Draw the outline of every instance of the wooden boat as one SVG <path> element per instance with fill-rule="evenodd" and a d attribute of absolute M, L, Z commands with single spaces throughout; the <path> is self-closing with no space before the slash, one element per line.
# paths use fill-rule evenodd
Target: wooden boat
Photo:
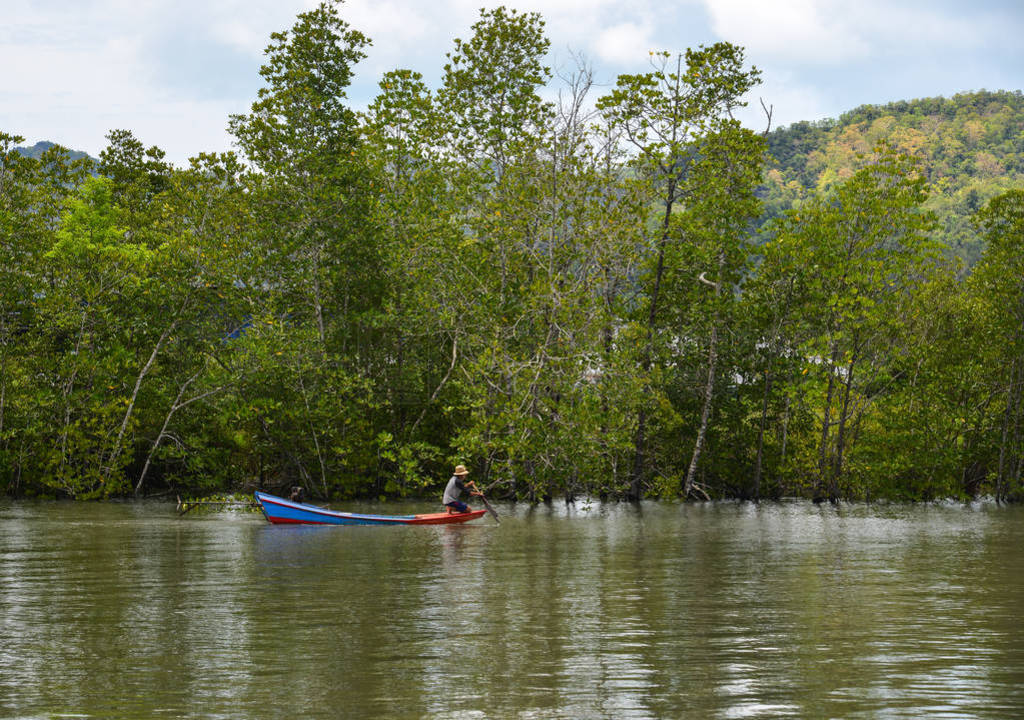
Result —
<path fill-rule="evenodd" d="M 486 513 L 487 509 L 473 510 L 463 513 L 438 513 L 414 515 L 378 515 L 351 513 L 335 511 L 308 504 L 294 502 L 280 497 L 257 491 L 254 496 L 268 521 L 275 524 L 318 524 L 341 525 L 392 525 L 396 524 L 413 525 L 446 524 L 462 523 L 479 518 Z"/>

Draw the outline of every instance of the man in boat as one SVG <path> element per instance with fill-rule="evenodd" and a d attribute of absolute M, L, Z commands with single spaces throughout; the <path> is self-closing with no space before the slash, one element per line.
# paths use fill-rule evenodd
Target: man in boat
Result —
<path fill-rule="evenodd" d="M 460 497 L 463 491 L 469 490 L 472 496 L 481 496 L 473 481 L 467 481 L 463 478 L 469 474 L 467 469 L 461 464 L 456 466 L 453 475 L 447 485 L 443 495 L 443 504 L 448 508 L 448 513 L 463 513 L 469 510 L 467 504 L 461 501 Z"/>

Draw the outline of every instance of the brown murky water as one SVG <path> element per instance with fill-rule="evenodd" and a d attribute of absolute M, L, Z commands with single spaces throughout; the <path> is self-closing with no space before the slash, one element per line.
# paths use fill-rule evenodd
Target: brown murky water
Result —
<path fill-rule="evenodd" d="M 1024 716 L 1024 509 L 987 505 L 814 507 L 808 504 L 501 507 L 502 524 L 487 519 L 462 527 L 277 527 L 248 512 L 177 518 L 171 506 L 158 504 L 0 503 L 0 718 L 111 717 L 624 718 L 919 717 L 1006 718 Z M 373 512 L 419 512 L 430 507 L 364 505 L 345 508 Z"/>

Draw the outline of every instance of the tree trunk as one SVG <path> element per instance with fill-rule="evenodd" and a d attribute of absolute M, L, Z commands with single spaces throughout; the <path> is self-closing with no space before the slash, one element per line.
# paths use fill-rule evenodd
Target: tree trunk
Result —
<path fill-rule="evenodd" d="M 626 498 L 634 502 L 641 500 L 642 490 L 642 481 L 645 470 L 645 447 L 646 439 L 645 435 L 646 411 L 645 407 L 640 407 L 637 416 L 637 427 L 634 437 L 634 459 L 629 492 Z"/>
<path fill-rule="evenodd" d="M 762 411 L 759 426 L 754 478 L 754 500 L 760 500 L 760 488 L 762 475 L 764 439 L 768 409 L 770 389 L 772 383 L 770 374 L 766 370 L 762 405 Z"/>
<path fill-rule="evenodd" d="M 152 367 L 165 341 L 178 325 L 178 317 L 165 329 L 154 347 L 148 360 L 137 377 L 130 400 L 116 438 L 114 442 L 105 468 L 104 477 L 109 480 L 122 449 L 121 444 L 133 411 L 143 381 Z"/>
<path fill-rule="evenodd" d="M 846 431 L 856 358 L 855 353 L 847 367 L 847 374 L 843 386 L 843 396 L 838 421 L 838 425 L 836 437 L 836 450 L 834 455 L 829 488 L 829 497 L 830 501 L 838 500 L 839 481 L 843 470 L 844 448 L 846 440 Z"/>
<path fill-rule="evenodd" d="M 707 429 L 713 402 L 715 376 L 717 360 L 717 328 L 714 324 L 712 327 L 708 360 L 708 371 L 704 394 L 704 400 L 699 428 L 694 450 L 688 469 L 683 492 L 683 497 L 688 497 L 693 488 L 693 484 L 706 436 Z"/>
<path fill-rule="evenodd" d="M 645 332 L 646 341 L 641 360 L 641 368 L 645 375 L 649 373 L 652 365 L 652 348 L 653 334 L 661 286 L 664 274 L 665 256 L 676 192 L 676 178 L 670 175 L 665 200 L 661 236 L 659 240 L 655 277 Z M 634 461 L 630 489 L 627 499 L 638 502 L 642 496 L 642 483 L 646 470 L 646 407 L 640 406 L 637 415 L 637 428 L 634 439 Z"/>
<path fill-rule="evenodd" d="M 0 340 L 3 344 L 2 353 L 2 363 L 0 363 L 0 438 L 3 438 L 3 431 L 5 415 L 6 399 L 7 373 L 7 352 L 6 329 L 6 321 L 3 312 L 0 310 Z"/>
<path fill-rule="evenodd" d="M 79 367 L 79 361 L 85 336 L 85 330 L 88 318 L 86 305 L 83 309 L 74 354 L 75 359 L 70 376 L 62 389 L 65 413 L 60 442 L 61 454 L 59 473 L 62 477 L 67 463 L 67 446 L 71 420 L 71 395 L 73 391 Z"/>
<path fill-rule="evenodd" d="M 167 429 L 174 414 L 179 410 L 194 402 L 201 400 L 220 391 L 223 387 L 218 387 L 182 402 L 181 399 L 190 384 L 198 378 L 199 373 L 197 372 L 182 384 L 178 394 L 168 411 L 160 431 L 152 444 L 134 490 L 134 495 L 138 497 L 156 451 L 164 439 L 170 436 Z"/>
<path fill-rule="evenodd" d="M 306 411 L 307 422 L 314 445 L 321 474 L 321 481 L 324 497 L 328 498 L 328 490 L 326 482 L 326 467 L 315 426 L 314 425 L 310 406 L 307 393 L 302 378 L 301 369 L 297 369 L 297 372 L 300 390 Z"/>
<path fill-rule="evenodd" d="M 456 331 L 453 335 L 451 361 L 448 369 L 445 375 L 435 389 L 408 433 L 411 439 L 414 435 L 416 430 L 425 416 L 429 408 L 435 401 L 442 389 L 446 385 L 457 362 L 458 335 Z"/>
<path fill-rule="evenodd" d="M 784 464 L 786 459 L 788 436 L 788 427 L 790 418 L 790 414 L 792 399 L 787 393 L 783 414 L 782 434 L 780 446 L 780 463 Z"/>
<path fill-rule="evenodd" d="M 722 284 L 724 280 L 725 255 L 724 250 L 719 252 L 717 274 L 717 281 L 714 285 L 712 323 L 708 357 L 708 371 L 704 394 L 704 400 L 699 428 L 692 457 L 688 469 L 683 490 L 684 499 L 692 492 L 694 480 L 705 441 L 714 398 L 714 389 L 717 361 L 718 325 L 720 320 L 719 303 L 722 292 Z"/>
<path fill-rule="evenodd" d="M 829 467 L 828 456 L 828 446 L 831 424 L 831 407 L 835 391 L 835 369 L 839 354 L 838 344 L 834 342 L 829 362 L 825 369 L 828 374 L 828 386 L 823 411 L 823 416 L 819 452 L 819 471 L 815 496 L 816 500 L 824 499 L 827 488 Z"/>
<path fill-rule="evenodd" d="M 1014 360 L 1011 366 L 1010 381 L 1007 391 L 1001 435 L 996 494 L 997 501 L 1009 499 L 1012 482 L 1020 479 L 1020 461 L 1021 453 L 1020 442 L 1021 386 L 1024 381 L 1024 364 Z"/>

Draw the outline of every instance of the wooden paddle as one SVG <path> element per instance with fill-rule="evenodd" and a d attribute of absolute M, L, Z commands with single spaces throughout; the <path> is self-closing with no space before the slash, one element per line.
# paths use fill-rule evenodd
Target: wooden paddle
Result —
<path fill-rule="evenodd" d="M 500 525 L 500 520 L 496 512 L 483 494 L 483 493 L 477 490 L 477 495 L 489 513 L 495 520 Z"/>

